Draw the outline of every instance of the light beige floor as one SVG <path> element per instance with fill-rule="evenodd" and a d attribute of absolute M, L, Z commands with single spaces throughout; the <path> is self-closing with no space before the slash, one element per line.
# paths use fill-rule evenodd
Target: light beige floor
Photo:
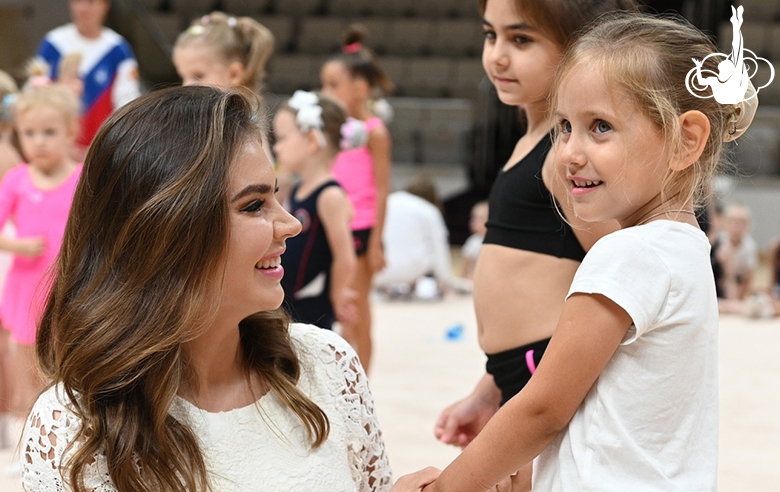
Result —
<path fill-rule="evenodd" d="M 470 298 L 454 296 L 437 303 L 390 303 L 377 300 L 375 307 L 376 364 L 371 373 L 372 387 L 391 462 L 397 476 L 429 465 L 444 466 L 457 455 L 457 450 L 438 443 L 432 435 L 433 422 L 443 407 L 466 394 L 482 374 L 484 358 L 477 345 L 475 321 Z M 779 490 L 780 481 L 780 321 L 757 321 L 736 317 L 722 317 L 720 336 L 720 382 L 721 418 L 719 491 L 724 492 L 767 492 Z M 18 479 L 8 479 L 1 472 L 5 465 L 11 461 L 11 452 L 0 453 L 0 492 L 19 492 Z M 446 330 L 457 322 L 465 327 L 463 340 L 453 342 L 445 339 Z"/>

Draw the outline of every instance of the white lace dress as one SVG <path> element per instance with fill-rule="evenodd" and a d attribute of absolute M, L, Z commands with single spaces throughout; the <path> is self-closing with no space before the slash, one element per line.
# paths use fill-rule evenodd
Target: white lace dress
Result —
<path fill-rule="evenodd" d="M 174 417 L 189 424 L 200 441 L 213 491 L 321 491 L 325 492 L 386 491 L 391 487 L 391 473 L 366 376 L 352 348 L 336 334 L 310 325 L 292 324 L 290 330 L 294 345 L 301 361 L 302 373 L 298 387 L 328 415 L 331 427 L 328 439 L 314 451 L 308 448 L 305 428 L 295 414 L 285 408 L 273 393 L 269 392 L 254 404 L 226 412 L 210 413 L 178 398 L 171 412 Z M 63 391 L 54 386 L 39 397 L 28 419 L 22 444 L 23 488 L 29 492 L 70 491 L 64 483 L 59 470 L 68 459 L 62 455 L 81 423 L 63 402 Z M 86 474 L 87 489 L 94 492 L 112 492 L 116 490 L 110 479 L 104 455 L 98 455 Z"/>

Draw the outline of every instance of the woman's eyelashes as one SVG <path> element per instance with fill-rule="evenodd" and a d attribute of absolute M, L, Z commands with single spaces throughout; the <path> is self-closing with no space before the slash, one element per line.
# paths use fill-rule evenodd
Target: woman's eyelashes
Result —
<path fill-rule="evenodd" d="M 267 199 L 258 199 L 260 198 L 249 201 L 249 203 L 240 209 L 241 212 L 252 213 L 260 211 L 266 203 Z M 279 188 L 277 184 L 273 190 L 274 197 L 279 192 Z"/>
<path fill-rule="evenodd" d="M 251 213 L 259 211 L 265 203 L 265 199 L 257 199 L 252 201 L 240 210 L 242 212 Z"/>

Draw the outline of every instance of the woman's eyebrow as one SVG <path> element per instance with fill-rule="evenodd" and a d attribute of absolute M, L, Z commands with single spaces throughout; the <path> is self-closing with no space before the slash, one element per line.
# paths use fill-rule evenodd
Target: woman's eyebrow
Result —
<path fill-rule="evenodd" d="M 232 198 L 231 203 L 237 201 L 246 196 L 255 193 L 260 194 L 264 194 L 271 193 L 273 190 L 272 186 L 265 184 L 253 184 L 249 185 L 243 189 Z"/>

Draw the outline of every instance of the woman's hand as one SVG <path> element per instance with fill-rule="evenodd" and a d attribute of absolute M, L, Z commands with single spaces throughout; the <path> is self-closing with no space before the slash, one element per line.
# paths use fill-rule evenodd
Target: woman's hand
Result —
<path fill-rule="evenodd" d="M 397 480 L 389 492 L 419 492 L 426 486 L 434 482 L 441 472 L 440 470 L 434 467 L 428 467 L 421 470 L 401 477 Z"/>

